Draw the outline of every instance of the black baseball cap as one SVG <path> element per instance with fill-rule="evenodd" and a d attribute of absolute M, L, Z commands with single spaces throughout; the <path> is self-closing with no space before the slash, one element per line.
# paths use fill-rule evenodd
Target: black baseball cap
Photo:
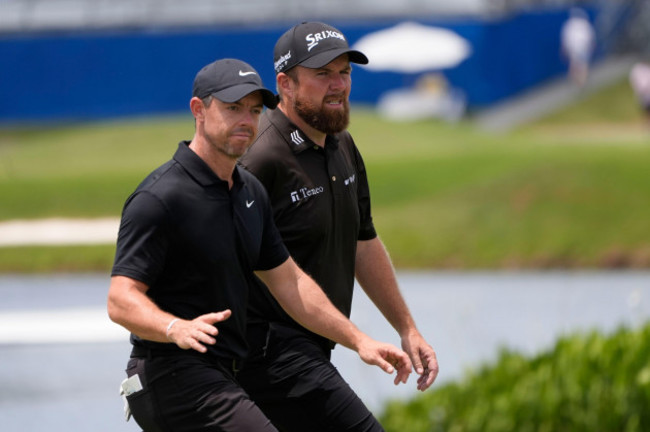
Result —
<path fill-rule="evenodd" d="M 343 34 L 337 29 L 329 25 L 319 22 L 304 22 L 291 28 L 278 39 L 274 49 L 274 66 L 276 74 L 286 71 L 298 65 L 310 68 L 319 68 L 325 66 L 340 55 L 347 53 L 351 62 L 361 64 L 368 64 L 368 59 L 361 51 L 351 50 Z"/>
<path fill-rule="evenodd" d="M 223 102 L 230 103 L 235 102 L 255 91 L 260 91 L 262 95 L 264 105 L 270 108 L 275 108 L 277 101 L 273 92 L 265 88 L 259 75 L 255 69 L 247 63 L 240 60 L 227 58 L 218 60 L 205 66 L 198 72 L 194 80 L 192 96 L 202 99 L 211 95 Z"/>

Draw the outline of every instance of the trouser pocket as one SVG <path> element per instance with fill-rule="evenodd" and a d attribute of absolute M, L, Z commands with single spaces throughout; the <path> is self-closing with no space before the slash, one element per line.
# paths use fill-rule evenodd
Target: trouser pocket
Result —
<path fill-rule="evenodd" d="M 128 363 L 126 371 L 128 377 L 132 377 L 137 374 L 139 377 L 142 389 L 126 396 L 132 415 L 138 425 L 142 428 L 144 432 L 166 432 L 160 425 L 158 420 L 159 416 L 153 392 L 148 383 L 145 367 L 146 359 L 142 358 L 131 358 Z"/>

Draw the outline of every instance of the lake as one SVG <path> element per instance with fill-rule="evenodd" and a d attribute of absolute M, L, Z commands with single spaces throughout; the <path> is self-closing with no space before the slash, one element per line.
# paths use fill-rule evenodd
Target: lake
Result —
<path fill-rule="evenodd" d="M 105 307 L 109 276 L 99 274 L 56 274 L 35 276 L 9 275 L 0 276 L 0 381 L 0 422 L 2 429 L 11 432 L 62 431 L 127 432 L 140 430 L 134 422 L 124 423 L 118 388 L 130 349 L 127 332 L 108 320 Z M 549 348 L 563 334 L 594 329 L 610 332 L 622 325 L 638 326 L 650 318 L 650 272 L 580 272 L 397 272 L 403 293 L 420 330 L 436 351 L 440 367 L 437 384 L 461 378 L 466 370 L 495 359 L 500 347 L 507 347 L 531 355 Z M 379 413 L 384 403 L 391 398 L 407 399 L 416 395 L 414 374 L 406 385 L 393 386 L 391 376 L 362 362 L 354 352 L 338 346 L 334 351 L 333 361 L 341 373 L 373 411 Z M 354 300 L 352 320 L 365 332 L 378 339 L 400 345 L 397 336 L 361 290 L 357 289 Z"/>

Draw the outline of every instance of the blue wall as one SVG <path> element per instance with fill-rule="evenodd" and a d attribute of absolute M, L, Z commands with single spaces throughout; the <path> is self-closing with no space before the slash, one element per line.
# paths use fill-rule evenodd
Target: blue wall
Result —
<path fill-rule="evenodd" d="M 218 58 L 235 57 L 245 60 L 259 71 L 267 87 L 274 89 L 272 54 L 275 41 L 293 22 L 267 26 L 188 29 L 145 29 L 39 34 L 0 35 L 0 123 L 81 120 L 139 114 L 182 112 L 187 110 L 194 74 L 204 65 Z M 458 66 L 444 72 L 451 84 L 465 90 L 470 108 L 489 105 L 549 78 L 565 73 L 566 65 L 560 54 L 559 30 L 567 15 L 566 10 L 527 13 L 492 21 L 461 19 L 441 21 L 417 20 L 421 23 L 445 27 L 455 31 L 469 41 L 473 48 L 473 55 Z M 353 73 L 352 102 L 374 103 L 383 91 L 412 84 L 417 76 L 383 72 L 372 72 L 356 67 Z M 370 32 L 392 26 L 398 21 L 329 22 L 344 32 L 351 43 Z"/>

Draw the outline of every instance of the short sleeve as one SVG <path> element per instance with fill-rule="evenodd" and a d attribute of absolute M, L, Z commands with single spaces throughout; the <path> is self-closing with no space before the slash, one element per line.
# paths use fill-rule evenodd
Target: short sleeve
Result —
<path fill-rule="evenodd" d="M 362 157 L 355 144 L 354 147 L 354 157 L 358 179 L 358 187 L 357 191 L 360 220 L 360 226 L 358 240 L 370 240 L 376 237 L 377 235 L 372 218 L 371 207 L 370 192 L 365 165 Z"/>
<path fill-rule="evenodd" d="M 166 211 L 160 200 L 150 193 L 145 191 L 137 192 L 128 199 L 123 210 L 118 236 L 114 265 L 111 274 L 112 276 L 119 275 L 130 277 L 151 286 L 156 280 L 162 271 L 169 246 L 168 220 Z"/>

